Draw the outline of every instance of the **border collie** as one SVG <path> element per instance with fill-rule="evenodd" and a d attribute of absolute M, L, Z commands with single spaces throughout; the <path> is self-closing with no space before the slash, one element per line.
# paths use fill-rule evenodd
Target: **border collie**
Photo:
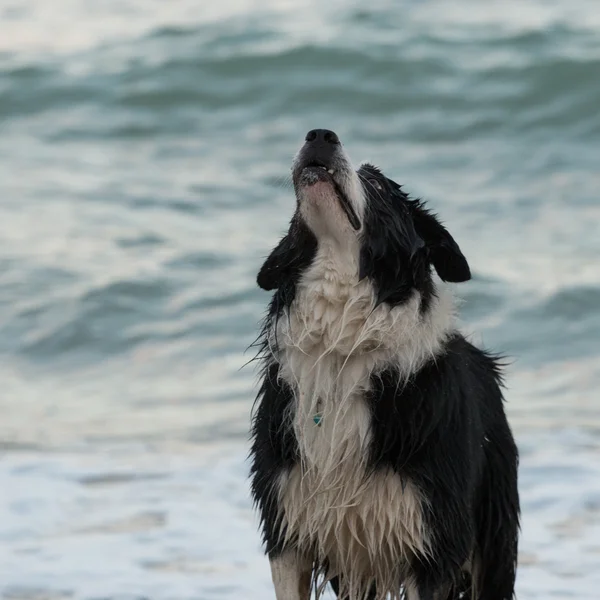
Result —
<path fill-rule="evenodd" d="M 297 206 L 288 231 L 259 270 L 258 285 L 273 294 L 260 338 L 262 382 L 253 414 L 251 457 L 252 494 L 259 511 L 277 600 L 308 600 L 313 590 L 318 599 L 328 583 L 341 600 L 448 600 L 455 599 L 508 600 L 514 597 L 519 521 L 517 481 L 518 453 L 503 408 L 499 359 L 471 344 L 455 327 L 455 308 L 451 294 L 432 275 L 432 267 L 445 283 L 470 280 L 470 269 L 456 242 L 436 217 L 372 164 L 363 164 L 355 171 L 334 131 L 310 130 L 292 166 Z"/>

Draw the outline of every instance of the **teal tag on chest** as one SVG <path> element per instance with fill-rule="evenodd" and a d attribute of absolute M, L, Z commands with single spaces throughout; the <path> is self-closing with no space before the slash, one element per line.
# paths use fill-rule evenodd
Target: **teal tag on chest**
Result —
<path fill-rule="evenodd" d="M 317 426 L 321 426 L 322 420 L 323 418 L 321 413 L 317 413 L 313 416 L 313 420 L 314 422 Z"/>

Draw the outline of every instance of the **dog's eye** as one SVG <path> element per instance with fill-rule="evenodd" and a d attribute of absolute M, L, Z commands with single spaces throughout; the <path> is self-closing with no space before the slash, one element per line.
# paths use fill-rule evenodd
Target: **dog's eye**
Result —
<path fill-rule="evenodd" d="M 383 191 L 383 187 L 382 186 L 377 179 L 373 179 L 373 178 L 368 180 L 371 185 L 376 189 L 379 191 Z"/>

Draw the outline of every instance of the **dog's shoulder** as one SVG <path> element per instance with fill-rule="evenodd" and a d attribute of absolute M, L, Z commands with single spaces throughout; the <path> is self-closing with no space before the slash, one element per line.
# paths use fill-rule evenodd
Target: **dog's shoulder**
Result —
<path fill-rule="evenodd" d="M 455 332 L 447 340 L 442 351 L 433 357 L 408 379 L 404 381 L 393 365 L 372 376 L 371 390 L 368 395 L 374 434 L 375 454 L 399 465 L 428 443 L 446 443 L 448 437 L 462 438 L 466 445 L 483 438 L 489 423 L 495 415 L 502 414 L 501 364 L 498 358 L 472 344 L 460 332 Z"/>

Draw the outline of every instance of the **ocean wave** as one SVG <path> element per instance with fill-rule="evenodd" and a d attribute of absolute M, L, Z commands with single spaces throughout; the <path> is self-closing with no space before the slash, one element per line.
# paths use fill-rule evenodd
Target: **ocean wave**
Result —
<path fill-rule="evenodd" d="M 460 45 L 418 39 L 419 52 L 406 42 L 406 52 L 384 45 L 358 49 L 340 45 L 301 45 L 250 52 L 241 51 L 223 56 L 203 40 L 203 32 L 186 31 L 182 36 L 186 43 L 162 54 L 155 51 L 146 56 L 137 54 L 132 44 L 132 57 L 118 59 L 117 68 L 100 53 L 88 55 L 89 66 L 81 73 L 73 72 L 68 63 L 52 66 L 37 65 L 0 71 L 0 119 L 22 119 L 41 113 L 58 113 L 82 109 L 81 118 L 70 123 L 64 136 L 140 138 L 206 128 L 220 114 L 236 121 L 255 121 L 316 110 L 321 113 L 343 110 L 345 114 L 391 119 L 393 133 L 417 140 L 449 140 L 472 136 L 545 132 L 550 125 L 557 134 L 585 140 L 598 134 L 597 107 L 600 103 L 600 88 L 593 83 L 600 68 L 599 53 L 547 52 L 545 38 L 517 36 Z M 156 31 L 150 39 L 162 38 L 168 33 Z"/>

